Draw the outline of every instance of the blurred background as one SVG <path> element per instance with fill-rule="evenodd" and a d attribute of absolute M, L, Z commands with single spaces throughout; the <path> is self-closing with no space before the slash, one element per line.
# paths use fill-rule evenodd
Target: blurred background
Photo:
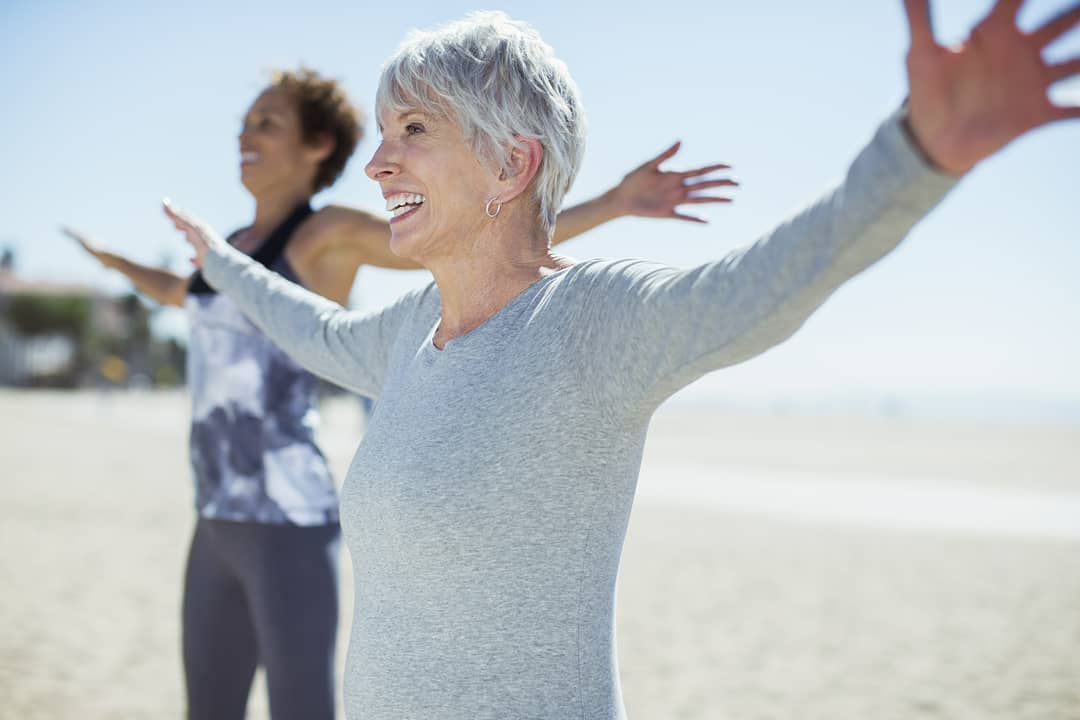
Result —
<path fill-rule="evenodd" d="M 142 262 L 189 268 L 185 245 L 159 212 L 164 195 L 227 232 L 250 221 L 253 205 L 238 180 L 240 118 L 274 68 L 306 64 L 342 79 L 354 99 L 370 113 L 380 65 L 409 29 L 456 18 L 472 7 L 456 2 L 393 4 L 260 2 L 167 4 L 54 2 L 5 2 L 0 12 L 1 79 L 11 99 L 0 119 L 3 277 L 3 382 L 10 384 L 173 383 L 182 375 L 178 350 L 185 340 L 184 314 L 122 299 L 131 291 L 123 277 L 102 269 L 56 230 L 63 222 Z M 710 226 L 654 220 L 618 220 L 574 242 L 566 251 L 579 257 L 640 256 L 685 267 L 712 259 L 752 240 L 835 182 L 876 126 L 903 98 L 906 33 L 900 1 L 836 2 L 799 2 L 644 4 L 630 8 L 603 3 L 506 3 L 500 8 L 535 25 L 567 62 L 582 89 L 591 127 L 585 165 L 567 203 L 584 200 L 614 185 L 625 172 L 678 138 L 684 147 L 670 167 L 729 161 L 743 185 L 733 206 L 703 209 Z M 916 230 L 900 250 L 840 291 L 794 339 L 751 364 L 709 377 L 684 394 L 696 400 L 772 408 L 857 408 L 861 411 L 1080 421 L 1080 290 L 1074 276 L 1080 264 L 1080 123 L 1033 132 L 979 168 Z M 381 196 L 362 171 L 378 140 L 371 124 L 343 179 L 315 200 L 381 210 Z M 427 276 L 363 269 L 351 304 L 377 309 Z M 956 41 L 989 7 L 985 0 L 952 0 L 933 7 L 939 39 Z M 1029 28 L 1064 9 L 1061 0 L 1031 0 L 1020 17 Z M 1080 51 L 1080 33 L 1073 32 L 1049 49 L 1058 60 Z M 1055 86 L 1055 98 L 1080 102 L 1080 80 Z"/>
<path fill-rule="evenodd" d="M 1080 716 L 1080 254 L 1080 121 L 1034 131 L 979 167 L 888 257 L 840 290 L 791 340 L 749 363 L 703 378 L 663 407 L 652 424 L 619 583 L 619 658 L 629 717 L 714 718 L 1072 720 Z M 63 223 L 138 261 L 190 270 L 186 245 L 159 211 L 163 195 L 227 232 L 250 222 L 254 207 L 239 181 L 238 133 L 243 114 L 275 69 L 307 65 L 340 79 L 369 115 L 381 64 L 409 30 L 456 18 L 475 7 L 451 0 L 404 3 L 8 0 L 0 4 L 0 160 L 0 483 L 0 718 L 180 718 L 184 709 L 178 627 L 181 576 L 193 517 L 186 451 L 188 400 L 182 388 L 187 331 L 183 312 L 151 305 L 58 232 Z M 906 92 L 903 62 L 907 39 L 901 0 L 635 3 L 512 0 L 497 7 L 534 25 L 567 63 L 583 92 L 590 128 L 585 163 L 567 204 L 598 195 L 677 138 L 684 142 L 670 169 L 729 161 L 742 185 L 732 206 L 701 209 L 709 225 L 622 218 L 565 246 L 576 258 L 638 256 L 686 267 L 717 258 L 751 241 L 830 187 Z M 320 440 L 340 480 L 364 427 L 357 401 L 337 396 L 326 401 Z M 342 180 L 314 200 L 382 211 L 382 197 L 362 171 L 379 138 L 371 124 Z M 426 274 L 361 269 L 350 305 L 373 310 L 428 280 Z M 940 41 L 957 41 L 989 9 L 988 0 L 940 0 L 932 9 Z M 1064 10 L 1067 0 L 1029 0 L 1019 20 L 1027 29 Z M 1052 60 L 1080 55 L 1080 32 L 1074 31 L 1047 50 Z M 352 585 L 344 562 L 341 634 L 347 638 Z M 1080 105 L 1080 80 L 1054 86 L 1055 99 Z M 268 717 L 261 685 L 249 703 L 249 717 Z"/>

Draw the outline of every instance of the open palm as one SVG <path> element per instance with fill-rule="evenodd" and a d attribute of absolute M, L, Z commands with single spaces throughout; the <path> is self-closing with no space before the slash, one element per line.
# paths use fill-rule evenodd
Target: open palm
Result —
<path fill-rule="evenodd" d="M 1056 64 L 1046 63 L 1041 53 L 1052 42 L 1080 23 L 1080 5 L 1073 6 L 1031 33 L 1020 30 L 1015 21 L 1023 0 L 999 0 L 963 43 L 954 47 L 943 47 L 934 40 L 927 0 L 904 0 L 912 40 L 907 62 L 910 89 L 909 124 L 914 136 L 931 160 L 944 170 L 958 176 L 1027 131 L 1061 119 L 1080 117 L 1080 107 L 1053 105 L 1048 96 L 1049 85 L 1080 74 L 1080 57 Z"/>
<path fill-rule="evenodd" d="M 738 182 L 728 178 L 705 177 L 717 171 L 731 169 L 729 164 L 715 164 L 684 171 L 664 171 L 660 166 L 675 155 L 682 144 L 676 141 L 672 146 L 627 174 L 614 190 L 618 205 L 624 214 L 641 217 L 670 218 L 702 223 L 706 221 L 695 216 L 679 212 L 678 206 L 688 204 L 730 203 L 731 198 L 710 194 L 707 189 L 738 186 Z"/>

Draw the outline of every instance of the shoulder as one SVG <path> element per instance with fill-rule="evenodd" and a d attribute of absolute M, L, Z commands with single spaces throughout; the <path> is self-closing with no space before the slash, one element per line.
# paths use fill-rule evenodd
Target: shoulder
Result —
<path fill-rule="evenodd" d="M 338 205 L 328 205 L 314 212 L 298 229 L 295 240 L 304 245 L 324 247 L 328 245 L 346 244 L 355 240 L 363 240 L 368 236 L 381 237 L 385 230 L 386 223 L 370 212 Z"/>
<path fill-rule="evenodd" d="M 387 231 L 385 222 L 368 212 L 338 205 L 329 205 L 318 210 L 302 224 L 290 244 L 290 259 L 301 264 L 328 266 L 332 268 L 347 268 L 350 274 L 355 273 L 356 267 L 369 261 L 370 248 L 386 242 Z"/>
<path fill-rule="evenodd" d="M 340 234 L 344 236 L 353 236 L 367 232 L 383 233 L 387 224 L 385 220 L 368 211 L 341 205 L 327 205 L 316 212 L 311 220 L 312 224 L 325 232 Z"/>
<path fill-rule="evenodd" d="M 618 288 L 627 289 L 667 277 L 680 271 L 669 266 L 652 261 L 630 258 L 613 260 L 607 259 L 595 259 L 577 263 L 565 271 L 565 284 L 567 289 L 578 289 L 595 288 L 613 290 Z"/>

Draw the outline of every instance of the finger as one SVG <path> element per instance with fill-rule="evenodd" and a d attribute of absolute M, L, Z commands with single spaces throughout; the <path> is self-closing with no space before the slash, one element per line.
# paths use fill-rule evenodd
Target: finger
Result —
<path fill-rule="evenodd" d="M 1054 115 L 1053 120 L 1057 120 L 1080 119 L 1080 106 L 1054 106 Z"/>
<path fill-rule="evenodd" d="M 935 45 L 929 9 L 929 0 L 904 0 L 905 11 L 907 16 L 912 46 L 920 46 Z"/>
<path fill-rule="evenodd" d="M 1022 5 L 1024 0 L 999 0 L 991 10 L 990 15 L 995 15 L 1004 17 L 1015 23 L 1016 18 Z"/>
<path fill-rule="evenodd" d="M 738 181 L 731 179 L 718 179 L 691 183 L 687 183 L 683 186 L 686 191 L 691 192 L 717 187 L 739 187 Z"/>
<path fill-rule="evenodd" d="M 1059 14 L 1031 33 L 1031 38 L 1040 47 L 1045 47 L 1080 23 L 1080 3 Z"/>
<path fill-rule="evenodd" d="M 684 179 L 696 176 L 698 176 L 721 170 L 728 170 L 732 168 L 732 166 L 728 164 L 724 164 L 720 163 L 691 170 L 678 172 L 677 175 Z"/>
<path fill-rule="evenodd" d="M 174 222 L 180 221 L 190 224 L 189 218 L 167 198 L 163 198 L 162 203 L 163 209 L 167 216 L 174 220 Z"/>
<path fill-rule="evenodd" d="M 660 164 L 674 156 L 678 151 L 681 145 L 681 141 L 676 141 L 675 143 L 655 157 L 644 164 L 649 167 L 658 168 Z"/>
<path fill-rule="evenodd" d="M 175 210 L 168 199 L 162 199 L 162 208 L 167 217 L 169 217 L 175 224 L 178 220 L 177 214 Z"/>
<path fill-rule="evenodd" d="M 1050 83 L 1052 83 L 1069 78 L 1074 75 L 1080 74 L 1080 57 L 1060 63 L 1054 64 L 1049 66 L 1048 71 L 1050 79 Z"/>
<path fill-rule="evenodd" d="M 162 203 L 162 208 L 167 216 L 175 221 L 181 218 L 181 213 L 171 202 L 168 198 L 163 198 Z"/>
<path fill-rule="evenodd" d="M 689 197 L 679 202 L 678 204 L 695 204 L 718 203 L 731 203 L 733 199 L 724 197 L 703 195 Z"/>
<path fill-rule="evenodd" d="M 90 247 L 91 243 L 88 237 L 66 226 L 61 226 L 60 230 L 63 234 L 86 248 Z"/>
<path fill-rule="evenodd" d="M 703 224 L 707 224 L 706 220 L 702 218 L 673 211 L 669 216 L 670 218 Z"/>
<path fill-rule="evenodd" d="M 89 239 L 75 231 L 65 226 L 60 226 L 60 232 L 77 243 L 86 251 L 93 255 L 97 255 L 99 251 L 97 247 L 93 245 Z"/>
<path fill-rule="evenodd" d="M 195 229 L 195 223 L 191 218 L 187 217 L 185 213 L 174 206 L 168 199 L 163 199 L 162 204 L 165 213 L 174 223 L 177 228 L 186 231 Z"/>

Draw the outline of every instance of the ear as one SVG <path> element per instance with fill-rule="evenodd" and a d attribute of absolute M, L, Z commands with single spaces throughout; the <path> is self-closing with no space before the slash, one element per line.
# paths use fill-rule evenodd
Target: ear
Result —
<path fill-rule="evenodd" d="M 305 151 L 310 159 L 315 163 L 320 163 L 332 154 L 335 148 L 336 142 L 332 134 L 328 133 L 320 133 L 314 141 L 305 144 Z"/>
<path fill-rule="evenodd" d="M 499 187 L 498 195 L 500 202 L 505 203 L 512 200 L 526 191 L 537 173 L 543 158 L 543 147 L 539 140 L 535 138 L 519 137 L 515 146 L 511 152 L 508 167 L 501 172 L 498 179 Z"/>

